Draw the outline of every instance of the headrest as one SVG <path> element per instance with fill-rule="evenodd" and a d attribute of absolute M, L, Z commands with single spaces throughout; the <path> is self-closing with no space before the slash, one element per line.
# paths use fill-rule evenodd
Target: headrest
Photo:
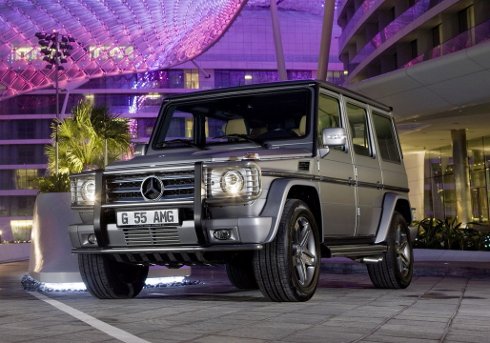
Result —
<path fill-rule="evenodd" d="M 225 134 L 228 135 L 236 134 L 241 135 L 247 135 L 247 131 L 246 127 L 245 122 L 243 119 L 239 118 L 240 119 L 232 119 L 227 122 L 225 129 Z"/>

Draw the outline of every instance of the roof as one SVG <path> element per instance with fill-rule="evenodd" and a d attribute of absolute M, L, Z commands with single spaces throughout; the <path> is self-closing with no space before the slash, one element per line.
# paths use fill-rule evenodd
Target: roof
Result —
<path fill-rule="evenodd" d="M 379 108 L 390 113 L 392 108 L 376 100 L 343 87 L 338 86 L 328 82 L 317 80 L 291 80 L 289 81 L 284 81 L 240 86 L 236 87 L 223 88 L 197 91 L 188 93 L 172 95 L 166 98 L 166 101 L 178 100 L 192 98 L 196 98 L 231 93 L 235 93 L 247 91 L 262 90 L 275 88 L 275 89 L 283 87 L 304 87 L 308 86 L 321 87 L 342 95 L 352 98 Z"/>

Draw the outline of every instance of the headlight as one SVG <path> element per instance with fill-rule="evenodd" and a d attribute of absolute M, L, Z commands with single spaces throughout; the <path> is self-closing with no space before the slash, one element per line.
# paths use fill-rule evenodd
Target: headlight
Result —
<path fill-rule="evenodd" d="M 93 206 L 95 202 L 96 196 L 95 178 L 95 174 L 91 173 L 92 174 L 80 174 L 71 176 L 71 181 L 70 179 L 71 187 L 71 206 Z"/>
<path fill-rule="evenodd" d="M 242 190 L 244 186 L 244 178 L 240 171 L 234 170 L 229 170 L 224 173 L 221 177 L 220 184 L 223 192 L 232 195 L 238 195 Z"/>
<path fill-rule="evenodd" d="M 260 174 L 260 168 L 255 164 L 251 162 L 247 162 L 242 164 L 233 164 L 235 165 L 223 164 L 210 166 L 206 166 L 204 170 L 205 174 L 204 181 L 205 179 L 206 192 L 208 200 L 214 200 L 225 199 L 240 202 L 244 202 L 256 199 L 260 195 L 261 189 Z"/>

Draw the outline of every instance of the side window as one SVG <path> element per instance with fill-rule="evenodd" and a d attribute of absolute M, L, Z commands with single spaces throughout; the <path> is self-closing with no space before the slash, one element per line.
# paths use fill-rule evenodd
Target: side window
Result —
<path fill-rule="evenodd" d="M 163 143 L 165 142 L 172 141 L 172 147 L 186 146 L 186 144 L 175 140 L 179 140 L 194 141 L 194 115 L 190 112 L 182 111 L 175 107 L 169 108 L 170 115 L 166 116 L 164 121 L 158 129 L 156 138 L 153 143 L 153 148 L 159 149 L 168 145 Z"/>
<path fill-rule="evenodd" d="M 347 102 L 347 114 L 351 133 L 354 151 L 356 154 L 366 156 L 372 156 L 372 150 L 370 146 L 369 134 L 366 109 Z"/>
<path fill-rule="evenodd" d="M 206 143 L 212 143 L 216 142 L 227 141 L 225 137 L 224 138 L 227 121 L 223 119 L 211 117 L 205 117 L 205 131 Z"/>
<path fill-rule="evenodd" d="M 322 140 L 322 131 L 326 128 L 330 128 L 341 127 L 340 113 L 340 109 L 339 100 L 333 97 L 328 96 L 321 93 L 319 98 L 318 113 L 318 129 L 317 133 L 319 142 L 323 141 Z"/>
<path fill-rule="evenodd" d="M 181 111 L 175 111 L 172 116 L 167 133 L 165 138 L 166 140 L 173 139 L 193 139 L 194 134 L 194 130 L 193 126 L 194 122 L 194 118 L 192 113 L 185 112 Z"/>
<path fill-rule="evenodd" d="M 382 159 L 387 161 L 394 162 L 400 162 L 400 155 L 392 121 L 390 118 L 377 113 L 373 113 L 373 121 L 374 125 L 379 148 L 379 152 Z"/>

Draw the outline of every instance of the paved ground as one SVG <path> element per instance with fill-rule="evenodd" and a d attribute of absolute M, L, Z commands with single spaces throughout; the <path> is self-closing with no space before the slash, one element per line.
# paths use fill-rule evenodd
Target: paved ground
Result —
<path fill-rule="evenodd" d="M 479 255 L 417 251 L 416 275 L 411 286 L 405 290 L 378 290 L 373 288 L 367 275 L 363 270 L 341 260 L 324 266 L 319 287 L 313 299 L 305 303 L 273 303 L 265 301 L 258 291 L 237 291 L 228 283 L 222 267 L 193 268 L 192 280 L 201 280 L 201 284 L 185 287 L 146 289 L 134 300 L 97 300 L 85 292 L 29 293 L 21 288 L 20 279 L 27 269 L 27 262 L 0 264 L 0 342 L 74 342 L 201 342 L 205 343 L 236 342 L 438 342 L 490 342 L 490 252 Z M 345 269 L 353 270 L 348 274 L 337 273 Z"/>

